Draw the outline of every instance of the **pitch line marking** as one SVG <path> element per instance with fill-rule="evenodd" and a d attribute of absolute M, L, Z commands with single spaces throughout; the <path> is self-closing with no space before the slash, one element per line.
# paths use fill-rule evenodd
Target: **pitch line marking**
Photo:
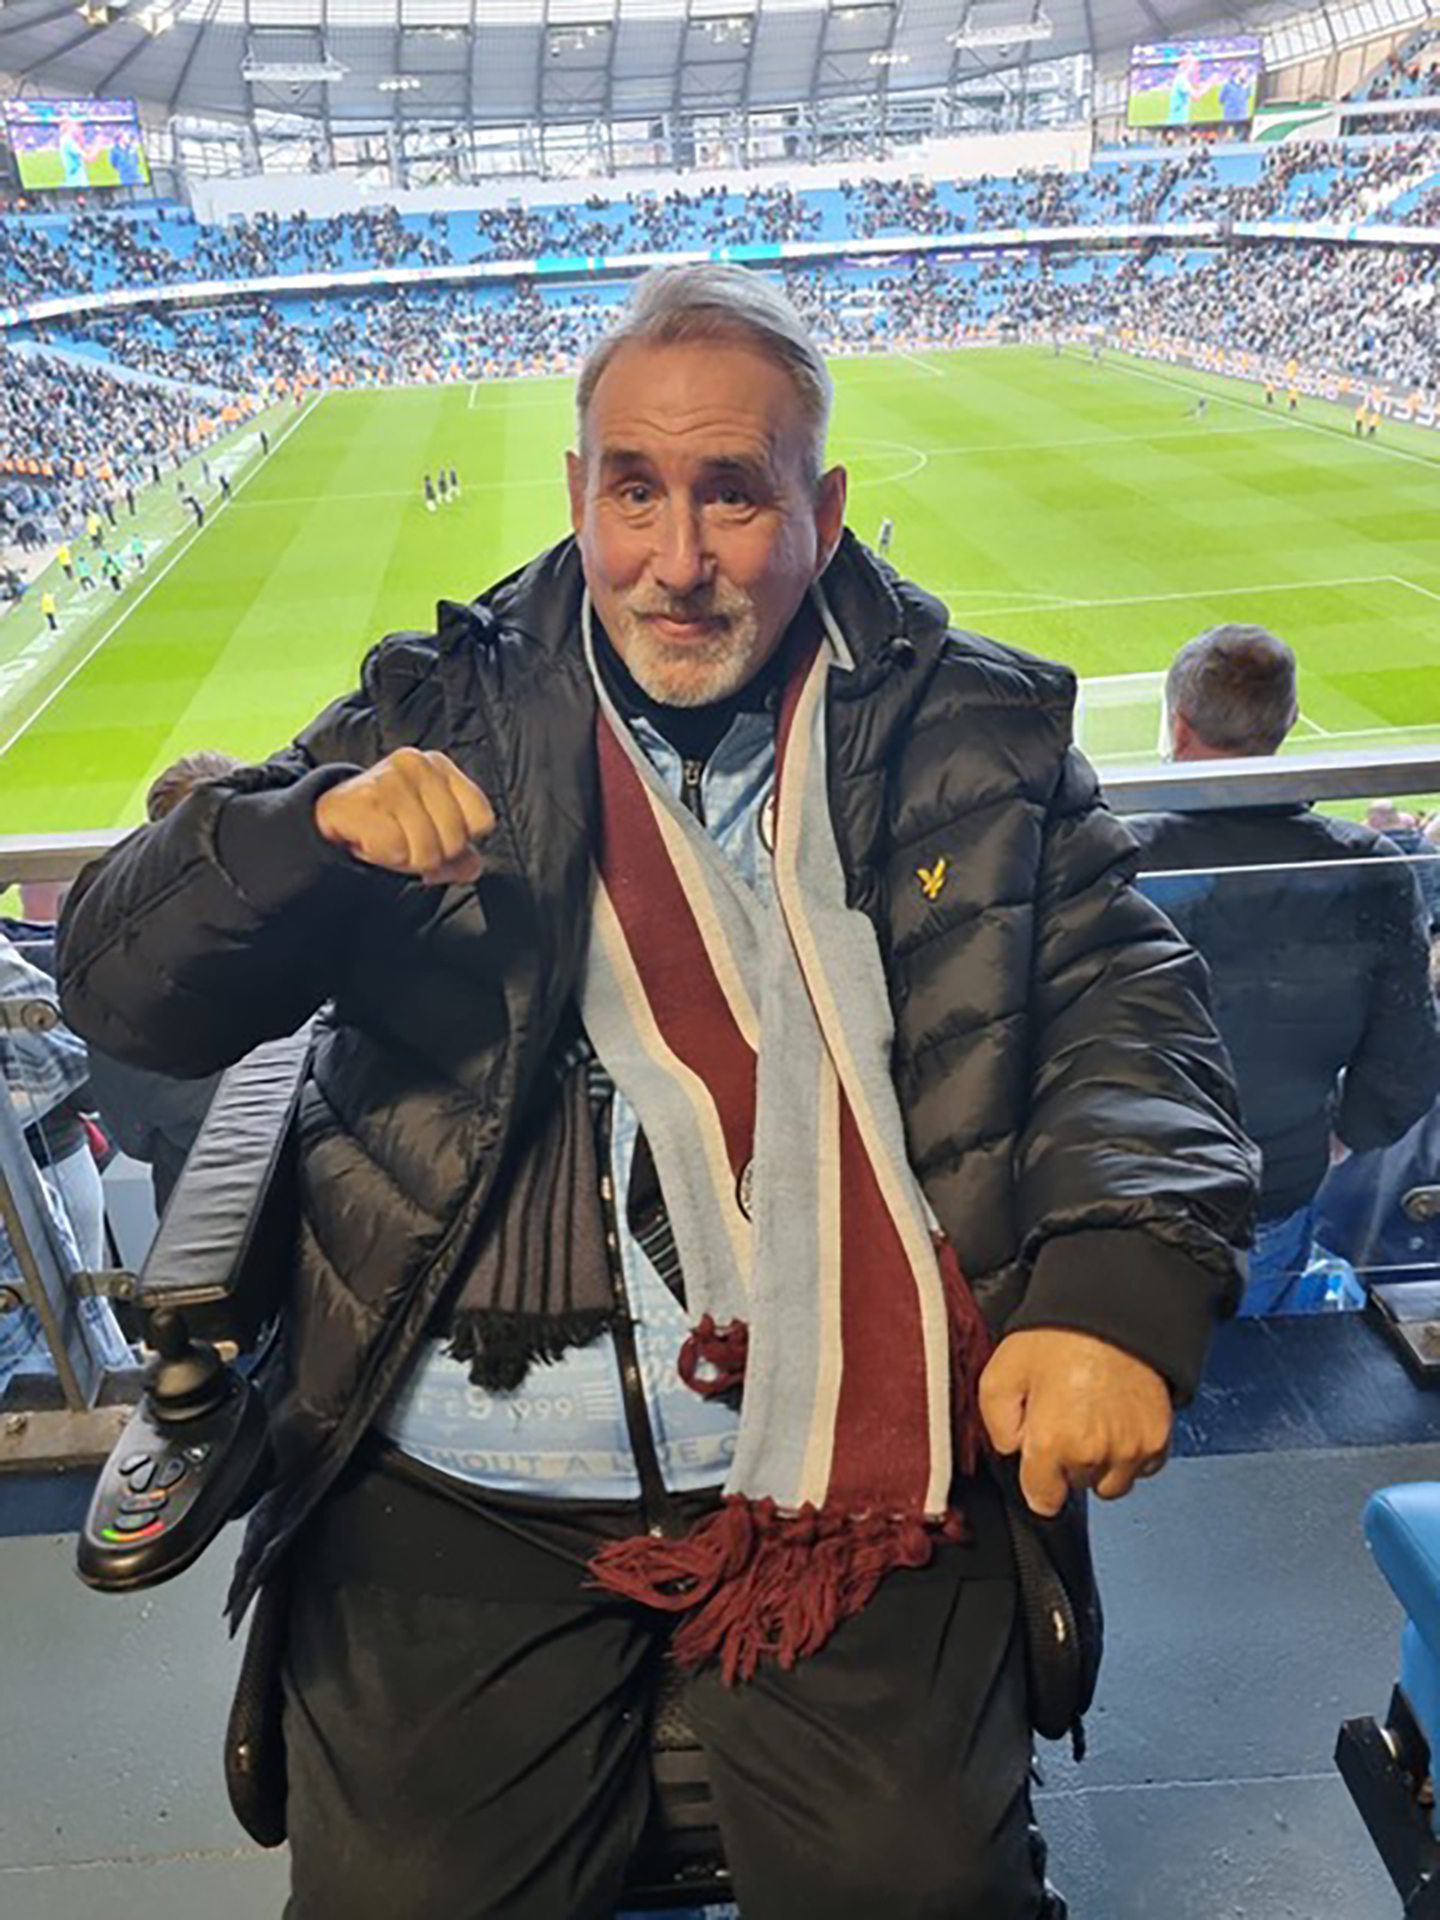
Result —
<path fill-rule="evenodd" d="M 987 607 L 982 610 L 985 618 L 1008 615 L 1180 602 L 1202 602 L 1225 597 L 1325 590 L 1377 584 L 1393 584 L 1397 577 L 1386 575 L 1295 581 L 1223 588 L 1208 587 L 1179 592 L 1100 598 L 1057 598 L 1046 604 Z"/>
<path fill-rule="evenodd" d="M 506 412 L 516 409 L 533 410 L 553 407 L 551 395 L 528 393 L 523 396 L 498 390 L 517 381 L 536 383 L 571 381 L 571 376 L 550 374 L 530 375 L 501 376 L 489 381 L 483 378 L 450 383 L 420 382 L 393 383 L 379 390 L 389 393 L 400 391 L 420 393 L 434 393 L 450 386 L 452 391 L 463 384 L 468 386 L 467 410 L 490 411 L 492 401 L 497 412 L 502 404 Z M 482 401 L 480 397 L 487 388 L 494 389 L 489 401 Z M 356 389 L 346 391 L 369 392 L 377 389 Z"/>
<path fill-rule="evenodd" d="M 1142 684 L 1158 691 L 1166 676 L 1167 668 L 1144 670 L 1109 675 L 1081 676 L 1080 683 L 1083 688 L 1108 687 L 1123 685 L 1138 686 Z"/>
<path fill-rule="evenodd" d="M 945 375 L 945 370 L 932 366 L 910 350 L 902 348 L 895 348 L 891 350 L 924 373 L 932 377 L 943 379 Z"/>
<path fill-rule="evenodd" d="M 954 598 L 963 598 L 968 606 L 976 599 L 998 599 L 1031 600 L 1053 602 L 1057 596 L 1053 590 L 1022 590 L 1003 587 L 981 588 L 968 588 L 964 586 L 948 586 L 944 587 L 926 587 L 926 591 L 943 600 Z"/>
<path fill-rule="evenodd" d="M 1303 420 L 1289 413 L 1275 421 L 1278 426 L 1309 431 L 1341 444 L 1360 446 L 1434 470 L 1440 463 L 1440 459 L 1395 446 L 1376 439 L 1359 440 L 1340 426 L 1326 426 L 1316 422 Z M 1120 356 L 1104 363 L 1122 371 L 1192 395 L 1203 393 L 1216 402 L 1268 417 L 1270 412 L 1262 403 L 1198 387 L 1184 380 L 1161 374 L 1148 367 L 1134 366 Z M 1327 402 L 1320 396 L 1305 396 L 1328 405 L 1343 405 L 1343 402 Z M 1123 356 L 1124 349 L 1112 349 L 1114 354 Z"/>
<path fill-rule="evenodd" d="M 1286 423 L 1267 421 L 1260 424 L 1226 427 L 1169 429 L 1146 433 L 1089 435 L 1042 441 L 1014 439 L 960 444 L 928 448 L 925 452 L 928 460 L 948 457 L 986 455 L 1019 455 L 1073 449 L 1100 449 L 1175 440 L 1194 441 L 1198 433 L 1208 440 L 1218 437 L 1250 436 L 1256 433 L 1283 429 Z M 847 443 L 842 435 L 839 446 L 866 444 L 858 439 Z"/>
<path fill-rule="evenodd" d="M 896 485 L 915 477 L 928 466 L 931 454 L 907 443 L 884 439 L 857 436 L 850 439 L 848 445 L 856 449 L 880 449 L 885 452 L 908 455 L 913 464 L 892 475 L 851 478 L 850 483 L 852 488 L 868 485 Z"/>
<path fill-rule="evenodd" d="M 907 472 L 881 479 L 855 478 L 851 487 L 898 484 L 919 474 L 929 462 L 939 458 L 993 454 L 1009 455 L 1048 452 L 1073 448 L 1103 448 L 1176 439 L 1193 440 L 1195 429 L 1150 433 L 1089 436 L 1043 441 L 992 441 L 921 449 L 906 443 L 851 440 L 850 445 L 882 445 L 907 454 L 921 463 Z M 329 502 L 410 498 L 417 495 L 412 487 L 263 499 L 244 503 L 247 511 L 308 506 Z M 563 471 L 550 476 L 465 481 L 461 493 L 564 485 Z M 1259 426 L 1216 427 L 1204 431 L 1207 438 L 1281 430 L 1286 422 L 1267 422 Z M 974 589 L 975 593 L 1005 594 L 1020 598 L 1019 589 Z M 947 589 L 933 589 L 944 597 Z"/>
<path fill-rule="evenodd" d="M 960 455 L 1044 452 L 1060 450 L 1116 447 L 1175 440 L 1194 441 L 1198 438 L 1209 440 L 1219 437 L 1251 436 L 1256 433 L 1283 429 L 1285 422 L 1265 420 L 1261 424 L 1211 427 L 1195 426 L 1151 432 L 1076 436 L 1045 441 L 1008 440 L 929 449 L 930 458 Z"/>
<path fill-rule="evenodd" d="M 1402 726 L 1389 726 L 1379 723 L 1372 727 L 1329 731 L 1325 737 L 1335 741 L 1344 741 L 1361 739 L 1374 740 L 1382 744 L 1398 737 L 1423 736 L 1440 739 L 1440 718 L 1433 722 Z"/>
<path fill-rule="evenodd" d="M 331 492 L 301 496 L 272 497 L 244 503 L 244 511 L 261 511 L 278 507 L 288 508 L 309 507 L 325 504 L 371 500 L 398 499 L 412 500 L 418 505 L 423 505 L 423 494 L 419 485 L 401 488 Z M 564 487 L 564 475 L 561 470 L 552 475 L 540 478 L 496 480 L 462 481 L 461 498 L 468 492 L 543 487 Z"/>
<path fill-rule="evenodd" d="M 1091 694 L 1100 689 L 1128 689 L 1140 696 L 1162 696 L 1168 669 L 1160 669 L 1108 675 L 1081 677 L 1079 683 L 1082 702 Z M 1301 711 L 1297 716 L 1296 725 L 1307 727 L 1316 737 L 1333 738 L 1331 731 Z M 1102 702 L 1093 710 L 1112 712 L 1139 705 L 1138 699 L 1127 702 L 1122 700 L 1114 703 Z"/>
<path fill-rule="evenodd" d="M 1388 576 L 1394 583 L 1434 601 L 1440 602 L 1440 592 L 1430 589 L 1403 576 Z"/>
<path fill-rule="evenodd" d="M 1440 720 L 1404 727 L 1389 727 L 1382 724 L 1374 727 L 1324 732 L 1326 741 L 1337 748 L 1356 741 L 1384 747 L 1403 738 L 1414 741 L 1416 745 L 1440 744 Z M 1101 770 L 1123 763 L 1154 764 L 1158 755 L 1151 749 L 1123 749 L 1092 756 Z M 1283 765 L 1284 754 L 1279 757 Z"/>
<path fill-rule="evenodd" d="M 98 653 L 195 543 L 218 519 L 254 476 L 269 463 L 262 457 L 234 484 L 229 498 L 222 497 L 216 506 L 208 508 L 204 525 L 198 526 L 183 538 L 172 555 L 147 581 L 142 589 L 19 727 L 0 744 L 1 760 Z M 274 440 L 271 452 L 276 452 L 297 426 L 309 418 L 327 396 L 322 393 L 293 418 Z"/>

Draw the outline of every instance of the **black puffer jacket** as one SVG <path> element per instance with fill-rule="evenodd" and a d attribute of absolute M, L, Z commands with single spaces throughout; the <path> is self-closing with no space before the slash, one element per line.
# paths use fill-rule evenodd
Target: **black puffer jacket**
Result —
<path fill-rule="evenodd" d="M 62 924 L 63 1007 L 78 1032 L 139 1065 L 199 1076 L 333 1001 L 302 1103 L 303 1204 L 286 1332 L 288 1365 L 277 1412 L 281 1478 L 256 1511 L 236 1578 L 240 1604 L 339 1469 L 401 1373 L 446 1290 L 459 1283 L 516 1114 L 570 1004 L 584 945 L 594 779 L 594 700 L 578 642 L 579 560 L 569 540 L 468 608 L 442 603 L 437 638 L 393 637 L 369 656 L 361 691 L 330 708 L 286 754 L 193 795 L 166 823 L 140 831 L 81 877 Z M 828 596 L 857 660 L 830 692 L 832 811 L 854 901 L 877 926 L 898 1022 L 895 1068 L 915 1168 L 994 1325 L 1084 1328 L 1148 1358 L 1184 1396 L 1194 1387 L 1213 1319 L 1237 1292 L 1232 1245 L 1247 1235 L 1256 1163 L 1238 1125 L 1229 1066 L 1206 1009 L 1203 969 L 1160 914 L 1130 887 L 1135 851 L 1070 744 L 1074 683 L 1069 672 L 947 628 L 943 607 L 882 571 L 849 535 L 825 577 Z M 479 886 L 435 891 L 358 865 L 314 831 L 313 805 L 324 786 L 406 744 L 445 749 L 491 798 L 498 819 Z M 944 856 L 949 878 L 932 901 L 917 875 Z"/>
<path fill-rule="evenodd" d="M 1382 1147 L 1400 1138 L 1440 1095 L 1440 1023 L 1429 979 L 1428 920 L 1413 868 L 1400 864 L 1392 842 L 1362 825 L 1319 815 L 1303 805 L 1136 816 L 1128 822 L 1141 846 L 1141 884 L 1201 953 L 1211 971 L 1216 1017 L 1234 1060 L 1246 1126 L 1263 1153 L 1262 1218 L 1291 1214 L 1313 1198 L 1327 1170 L 1331 1129 L 1357 1152 Z"/>

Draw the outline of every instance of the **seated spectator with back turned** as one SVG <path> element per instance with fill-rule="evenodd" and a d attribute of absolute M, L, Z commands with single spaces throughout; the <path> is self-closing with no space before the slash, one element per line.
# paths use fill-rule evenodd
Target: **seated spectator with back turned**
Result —
<path fill-rule="evenodd" d="M 1389 1145 L 1419 1119 L 1440 1092 L 1440 1027 L 1428 973 L 1427 919 L 1413 873 L 1383 836 L 1358 824 L 1322 816 L 1299 802 L 1136 817 L 1128 822 L 1142 847 L 1142 887 L 1198 949 L 1211 969 L 1216 1020 L 1233 1056 L 1245 1122 L 1264 1159 L 1259 1225 L 1242 1313 L 1309 1311 L 1324 1305 L 1324 1279 L 1304 1276 L 1313 1238 L 1314 1199 L 1332 1153 L 1332 1134 L 1344 1149 L 1361 1151 Z M 1274 755 L 1298 717 L 1295 657 L 1288 646 L 1261 627 L 1230 625 L 1210 629 L 1182 647 L 1169 668 L 1164 693 L 1172 757 L 1184 761 Z"/>

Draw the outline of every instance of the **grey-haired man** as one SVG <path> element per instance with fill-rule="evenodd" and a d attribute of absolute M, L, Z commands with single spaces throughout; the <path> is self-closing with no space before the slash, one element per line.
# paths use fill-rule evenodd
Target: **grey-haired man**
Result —
<path fill-rule="evenodd" d="M 711 266 L 653 274 L 582 372 L 569 486 L 574 534 L 468 606 L 443 605 L 437 636 L 385 641 L 350 694 L 273 761 L 200 793 L 83 879 L 64 925 L 65 1006 L 80 1031 L 151 1066 L 203 1073 L 329 1002 L 300 1115 L 302 1210 L 284 1347 L 272 1373 L 280 1467 L 236 1569 L 237 1607 L 288 1560 L 295 1579 L 285 1670 L 294 1920 L 468 1916 L 597 1920 L 611 1911 L 649 1806 L 647 1713 L 667 1650 L 683 1664 L 746 1919 L 1036 1920 L 1048 1900 L 1029 1815 L 1030 1724 L 1008 1536 L 989 1454 L 1013 1455 L 1030 1505 L 1054 1514 L 1076 1486 L 1115 1498 L 1164 1461 L 1173 1403 L 1193 1390 L 1213 1318 L 1232 1304 L 1255 1173 L 1195 958 L 1129 885 L 1132 850 L 1071 747 L 1071 675 L 950 627 L 943 607 L 878 564 L 844 528 L 846 474 L 823 459 L 831 383 L 794 310 L 759 276 Z"/>

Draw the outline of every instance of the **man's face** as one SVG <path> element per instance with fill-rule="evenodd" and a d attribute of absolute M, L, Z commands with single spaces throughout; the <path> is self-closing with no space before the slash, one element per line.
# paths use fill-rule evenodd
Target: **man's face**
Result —
<path fill-rule="evenodd" d="M 805 474 L 810 435 L 787 373 L 746 344 L 707 340 L 659 347 L 631 342 L 618 350 L 597 383 L 584 425 L 583 453 L 566 455 L 571 515 L 592 600 L 609 637 L 633 677 L 652 698 L 675 707 L 696 707 L 727 698 L 746 684 L 774 653 L 810 584 L 826 567 L 843 530 L 845 471 L 834 467 L 812 488 Z"/>

